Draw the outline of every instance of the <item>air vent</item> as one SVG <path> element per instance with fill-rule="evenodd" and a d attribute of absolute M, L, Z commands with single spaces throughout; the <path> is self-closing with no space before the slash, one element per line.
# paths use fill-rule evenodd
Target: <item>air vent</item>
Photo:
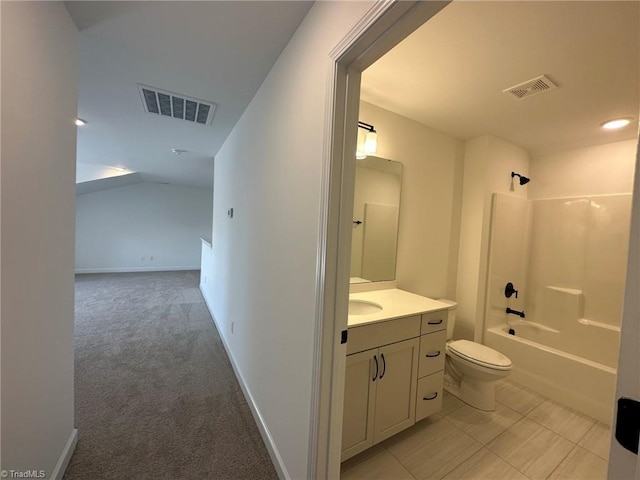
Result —
<path fill-rule="evenodd" d="M 216 103 L 209 102 L 143 85 L 139 84 L 137 86 L 141 97 L 144 109 L 148 113 L 187 121 L 204 125 L 210 125 L 215 111 Z"/>
<path fill-rule="evenodd" d="M 558 87 L 552 81 L 544 75 L 541 76 L 520 84 L 503 90 L 503 93 L 508 93 L 521 100 L 527 98 L 549 91 Z"/>

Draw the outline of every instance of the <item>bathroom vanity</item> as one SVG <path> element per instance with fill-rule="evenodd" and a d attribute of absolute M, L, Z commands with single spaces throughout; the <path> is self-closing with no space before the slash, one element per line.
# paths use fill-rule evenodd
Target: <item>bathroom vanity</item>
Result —
<path fill-rule="evenodd" d="M 343 461 L 392 436 L 441 409 L 444 368 L 448 304 L 397 289 L 391 289 L 351 294 L 348 327 L 347 358 L 343 422 L 342 457 Z"/>

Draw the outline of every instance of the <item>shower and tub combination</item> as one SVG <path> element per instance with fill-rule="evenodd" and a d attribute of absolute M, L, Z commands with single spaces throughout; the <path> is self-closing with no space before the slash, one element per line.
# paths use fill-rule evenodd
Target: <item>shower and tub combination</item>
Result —
<path fill-rule="evenodd" d="M 509 357 L 514 365 L 510 379 L 610 425 L 613 411 L 620 327 L 626 267 L 631 205 L 631 194 L 528 200 L 502 194 L 493 194 L 483 339 L 483 343 Z"/>

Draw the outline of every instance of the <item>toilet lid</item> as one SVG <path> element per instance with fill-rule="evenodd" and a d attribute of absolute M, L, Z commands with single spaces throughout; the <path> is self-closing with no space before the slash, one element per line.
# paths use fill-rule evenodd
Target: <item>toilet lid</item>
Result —
<path fill-rule="evenodd" d="M 494 369 L 507 370 L 512 367 L 512 363 L 509 358 L 491 348 L 481 344 L 466 340 L 459 340 L 448 343 L 448 347 L 451 353 L 474 363 Z"/>

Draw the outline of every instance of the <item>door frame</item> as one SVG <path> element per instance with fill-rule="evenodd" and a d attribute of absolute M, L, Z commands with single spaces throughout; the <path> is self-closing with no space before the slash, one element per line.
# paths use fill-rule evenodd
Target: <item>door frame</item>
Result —
<path fill-rule="evenodd" d="M 347 327 L 353 198 L 355 186 L 355 160 L 361 72 L 371 65 L 452 1 L 412 1 L 384 0 L 375 3 L 349 31 L 329 54 L 329 88 L 327 99 L 323 156 L 323 170 L 319 244 L 315 341 L 308 468 L 308 478 L 339 478 L 345 369 L 346 365 L 346 345 L 340 343 L 341 333 Z"/>
<path fill-rule="evenodd" d="M 640 401 L 640 259 L 640 142 L 636 148 L 636 159 L 633 192 L 631 222 L 624 301 L 622 314 L 615 400 L 608 470 L 608 478 L 612 480 L 635 479 L 640 480 L 640 455 L 635 455 L 621 446 L 615 438 L 614 432 L 617 415 L 617 399 L 626 396 Z"/>
<path fill-rule="evenodd" d="M 355 179 L 355 158 L 361 73 L 415 30 L 424 24 L 451 1 L 413 1 L 384 0 L 375 2 L 329 54 L 329 72 L 323 155 L 323 174 L 321 192 L 320 232 L 318 250 L 316 323 L 310 423 L 308 478 L 339 478 L 345 369 L 346 365 L 346 346 L 340 343 L 341 332 L 347 329 L 352 210 Z M 618 392 L 632 392 L 640 399 L 640 383 L 638 376 L 640 357 L 638 347 L 640 343 L 640 303 L 636 297 L 640 282 L 640 200 L 634 195 L 631 244 L 629 255 L 625 305 L 622 326 L 627 335 L 627 348 L 621 345 L 619 373 L 625 372 L 625 379 L 618 378 Z M 612 438 L 612 451 L 609 461 L 609 475 L 616 469 L 615 463 L 619 458 L 616 441 Z M 634 193 L 640 192 L 640 149 L 637 154 Z M 640 456 L 634 478 L 640 479 Z M 627 457 L 627 465 L 633 460 Z"/>

